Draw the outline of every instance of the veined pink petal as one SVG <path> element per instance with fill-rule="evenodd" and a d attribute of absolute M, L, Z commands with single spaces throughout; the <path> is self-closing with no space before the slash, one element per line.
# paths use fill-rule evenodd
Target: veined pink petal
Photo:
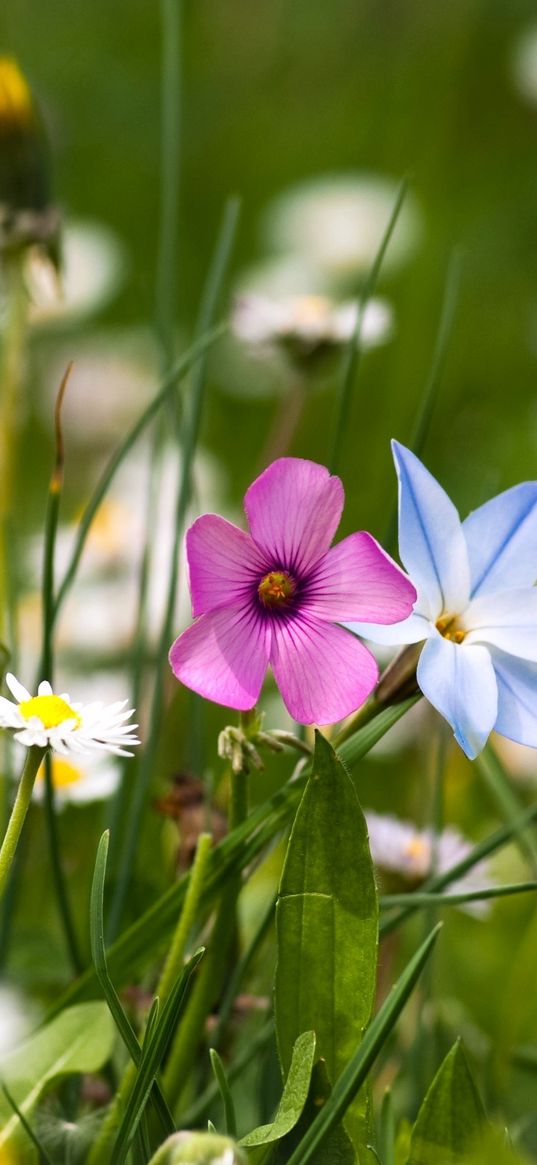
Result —
<path fill-rule="evenodd" d="M 202 696 L 222 705 L 243 711 L 251 709 L 257 701 L 269 659 L 270 647 L 270 625 L 260 618 L 253 605 L 216 611 L 203 615 L 176 640 L 171 649 L 169 657 L 172 669 L 179 680 Z"/>
<path fill-rule="evenodd" d="M 248 534 L 218 515 L 208 514 L 197 519 L 189 529 L 186 536 L 186 545 L 193 613 L 194 617 L 243 602 L 259 579 L 270 567 Z"/>
<path fill-rule="evenodd" d="M 308 581 L 306 592 L 301 602 L 301 609 L 321 619 L 393 624 L 405 619 L 411 614 L 417 595 L 413 584 L 370 534 L 361 532 L 351 535 L 330 549 L 315 566 Z"/>
<path fill-rule="evenodd" d="M 321 725 L 337 722 L 358 708 L 371 692 L 378 678 L 378 669 L 375 659 L 359 640 L 338 626 L 321 622 L 304 614 L 292 620 L 274 620 L 270 661 L 285 704 L 291 716 L 300 723 Z"/>
<path fill-rule="evenodd" d="M 339 478 L 331 475 L 326 468 L 314 462 L 295 458 L 282 458 L 274 462 L 255 480 L 246 493 L 244 503 L 252 537 L 259 548 L 270 557 L 272 562 L 298 574 L 306 573 L 329 548 L 339 523 L 344 501 L 343 487 Z"/>

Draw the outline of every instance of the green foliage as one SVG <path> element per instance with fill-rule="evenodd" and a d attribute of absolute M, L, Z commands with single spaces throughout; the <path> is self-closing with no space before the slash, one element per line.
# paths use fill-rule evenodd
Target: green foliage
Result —
<path fill-rule="evenodd" d="M 412 1133 L 408 1165 L 461 1165 L 465 1162 L 474 1161 L 474 1153 L 480 1148 L 486 1123 L 485 1112 L 467 1063 L 461 1043 L 457 1042 L 448 1054 L 436 1075 L 422 1104 Z"/>
<path fill-rule="evenodd" d="M 58 1077 L 74 1073 L 95 1072 L 102 1068 L 111 1055 L 114 1039 L 114 1027 L 106 1005 L 98 1001 L 71 1007 L 27 1040 L 17 1049 L 2 1060 L 2 1077 L 21 1113 L 26 1117 L 31 1112 L 47 1085 Z M 14 1139 L 23 1137 L 20 1120 L 13 1112 L 5 1096 L 0 1095 L 0 1148 L 10 1145 Z"/>
<path fill-rule="evenodd" d="M 295 1127 L 301 1116 L 308 1097 L 316 1047 L 316 1037 L 314 1032 L 308 1031 L 298 1037 L 294 1044 L 291 1062 L 284 1089 L 275 1118 L 270 1124 L 259 1127 L 241 1139 L 241 1144 L 249 1148 L 268 1144 L 284 1137 Z"/>
<path fill-rule="evenodd" d="M 313 768 L 291 834 L 279 890 L 277 909 L 278 957 L 275 992 L 276 1031 L 283 1072 L 289 1071 L 294 1041 L 304 1030 L 316 1029 L 318 1053 L 324 1058 L 329 1079 L 335 1082 L 358 1045 L 372 1013 L 376 987 L 376 959 L 378 935 L 378 902 L 365 822 L 354 787 L 340 759 L 321 734 L 317 732 Z M 350 1109 L 346 1123 L 357 1145 L 367 1138 L 367 1117 L 365 1100 Z"/>

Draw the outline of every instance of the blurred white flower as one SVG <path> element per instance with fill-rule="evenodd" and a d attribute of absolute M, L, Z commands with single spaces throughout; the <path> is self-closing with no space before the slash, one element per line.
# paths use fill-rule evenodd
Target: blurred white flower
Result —
<path fill-rule="evenodd" d="M 40 249 L 35 248 L 28 257 L 26 275 L 30 299 L 29 318 L 33 325 L 65 324 L 87 317 L 104 307 L 117 293 L 124 279 L 127 265 L 124 246 L 110 228 L 101 223 L 81 220 L 68 222 L 62 230 L 61 267 L 59 275 Z"/>
<path fill-rule="evenodd" d="M 107 799 L 116 792 L 120 779 L 120 770 L 109 758 L 98 755 L 84 756 L 75 760 L 54 754 L 52 758 L 52 781 L 54 789 L 56 806 L 60 809 L 69 804 L 84 804 Z M 44 764 L 39 769 L 32 793 L 33 799 L 41 804 L 44 800 L 45 788 L 45 769 Z"/>
<path fill-rule="evenodd" d="M 303 354 L 313 353 L 324 346 L 335 346 L 348 342 L 354 333 L 359 316 L 358 304 L 351 302 L 337 304 L 326 297 L 318 295 L 307 295 L 288 297 L 279 300 L 255 294 L 240 297 L 235 306 L 232 319 L 232 328 L 237 338 L 248 344 L 261 347 L 282 344 L 296 345 Z M 372 299 L 366 306 L 361 329 L 361 340 L 364 347 L 376 346 L 389 338 L 392 325 L 392 315 L 390 307 L 384 300 Z"/>
<path fill-rule="evenodd" d="M 106 705 L 101 700 L 86 704 L 72 701 L 68 693 L 55 694 L 47 680 L 39 684 L 37 696 L 33 696 L 10 672 L 6 674 L 6 683 L 15 701 L 0 696 L 0 727 L 11 730 L 15 740 L 26 747 L 50 748 L 62 754 L 107 751 L 119 756 L 129 756 L 133 754 L 124 747 L 136 745 L 140 743 L 134 732 L 137 725 L 127 723 L 133 713 L 133 709 L 126 709 L 127 699 Z"/>
<path fill-rule="evenodd" d="M 375 174 L 359 173 L 327 174 L 306 181 L 282 193 L 268 206 L 263 219 L 263 236 L 267 247 L 293 255 L 304 255 L 313 264 L 335 279 L 364 272 L 372 266 L 397 198 L 398 182 Z M 407 194 L 385 256 L 384 269 L 393 269 L 407 259 L 417 244 L 421 231 L 421 218 L 414 198 Z"/>
<path fill-rule="evenodd" d="M 27 1003 L 19 992 L 9 985 L 2 983 L 0 987 L 0 1070 L 4 1057 L 14 1048 L 25 1039 L 33 1025 L 35 1017 L 33 1009 L 28 1007 Z"/>
<path fill-rule="evenodd" d="M 402 820 L 390 815 L 382 815 L 368 809 L 365 813 L 369 836 L 370 851 L 374 864 L 381 870 L 398 874 L 411 884 L 418 885 L 426 880 L 433 872 L 443 874 L 468 856 L 474 846 L 452 826 L 446 827 L 436 838 L 430 829 L 419 830 L 412 822 Z M 446 888 L 446 895 L 477 891 L 492 885 L 488 862 L 482 861 Z M 483 917 L 491 907 L 488 901 L 466 903 L 460 908 Z"/>
<path fill-rule="evenodd" d="M 537 24 L 532 23 L 522 33 L 516 41 L 512 51 L 510 65 L 512 78 L 516 89 L 521 96 L 532 104 L 537 106 Z"/>
<path fill-rule="evenodd" d="M 52 355 L 46 350 L 39 376 L 45 387 L 39 398 L 38 405 L 44 424 L 50 426 L 58 388 L 69 361 L 75 357 L 67 391 L 62 406 L 62 424 L 66 442 L 106 450 L 123 438 L 127 428 L 131 426 L 156 392 L 153 342 L 148 332 L 142 328 L 100 330 L 78 340 L 74 354 L 72 343 L 55 343 Z"/>

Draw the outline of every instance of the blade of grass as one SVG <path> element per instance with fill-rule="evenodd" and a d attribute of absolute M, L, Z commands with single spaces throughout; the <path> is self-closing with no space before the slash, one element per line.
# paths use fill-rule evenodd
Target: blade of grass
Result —
<path fill-rule="evenodd" d="M 362 326 L 367 304 L 375 288 L 386 250 L 393 233 L 408 187 L 408 179 L 404 178 L 400 185 L 391 215 L 373 263 L 359 298 L 357 323 L 352 337 L 347 347 L 344 360 L 340 396 L 337 414 L 333 447 L 330 462 L 330 473 L 336 473 L 340 462 L 342 444 L 348 425 L 352 393 L 359 366 L 361 353 L 360 340 Z"/>
<path fill-rule="evenodd" d="M 98 980 L 118 1031 L 134 1064 L 139 1067 L 142 1055 L 142 1050 L 133 1028 L 124 1010 L 108 972 L 104 935 L 104 894 L 109 836 L 107 831 L 101 836 L 96 859 L 90 899 L 90 938 L 92 958 Z M 154 1082 L 152 1098 L 165 1135 L 170 1135 L 175 1129 L 173 1117 L 157 1081 Z"/>
<path fill-rule="evenodd" d="M 250 1038 L 244 1048 L 231 1063 L 227 1072 L 227 1078 L 230 1083 L 239 1077 L 244 1070 L 252 1061 L 256 1061 L 258 1054 L 263 1051 L 274 1038 L 274 1023 L 271 1017 L 257 1033 Z M 206 1117 L 208 1110 L 217 1098 L 219 1093 L 218 1086 L 214 1080 L 189 1107 L 180 1113 L 178 1125 L 183 1128 L 198 1127 Z"/>
<path fill-rule="evenodd" d="M 235 1138 L 237 1134 L 237 1126 L 234 1103 L 226 1073 L 221 1059 L 218 1053 L 214 1048 L 210 1048 L 209 1052 L 211 1064 L 216 1083 L 220 1094 L 223 1106 L 225 1119 L 225 1132 L 231 1137 Z"/>
<path fill-rule="evenodd" d="M 395 1024 L 431 954 L 441 926 L 437 926 L 421 946 L 409 963 L 368 1028 L 356 1053 L 351 1059 L 334 1085 L 332 1092 L 313 1123 L 289 1159 L 288 1165 L 307 1165 L 332 1129 L 341 1121 L 350 1103 L 365 1080 L 370 1069 Z"/>
<path fill-rule="evenodd" d="M 79 523 L 76 541 L 55 600 L 52 616 L 52 622 L 56 621 L 60 609 L 74 580 L 86 541 L 96 513 L 113 480 L 116 473 L 138 439 L 188 372 L 226 330 L 225 325 L 221 324 L 210 329 L 196 340 L 178 360 L 162 382 L 154 398 L 134 424 L 121 444 L 111 456 L 86 506 Z"/>
<path fill-rule="evenodd" d="M 528 824 L 537 819 L 537 805 L 533 805 L 513 824 L 502 827 L 474 847 L 468 855 L 450 869 L 427 880 L 421 888 L 421 893 L 435 893 L 442 890 L 447 886 L 463 877 L 473 867 L 506 844 L 512 841 L 518 831 Z M 414 913 L 419 907 L 410 902 L 399 913 L 381 923 L 380 932 L 382 938 L 389 933 Z M 409 894 L 409 899 L 413 899 L 413 895 Z"/>
<path fill-rule="evenodd" d="M 518 796 L 510 780 L 492 746 L 488 744 L 482 753 L 476 759 L 476 767 L 486 787 L 492 796 L 501 815 L 507 823 L 513 824 L 519 821 L 523 808 Z M 533 830 L 526 829 L 518 831 L 515 835 L 516 842 L 524 860 L 528 861 L 535 876 L 537 872 L 537 841 Z"/>
<path fill-rule="evenodd" d="M 112 1154 L 111 1165 L 123 1165 L 146 1105 L 158 1071 L 163 1060 L 170 1040 L 187 1002 L 193 974 L 203 955 L 203 951 L 197 951 L 186 965 L 159 1014 L 158 1001 L 155 1000 L 149 1017 L 145 1039 L 135 1084 L 127 1102 L 123 1119 L 120 1126 Z"/>
<path fill-rule="evenodd" d="M 461 905 L 465 903 L 478 902 L 512 895 L 537 890 L 537 882 L 529 882 L 507 884 L 499 886 L 493 886 L 477 890 L 448 895 L 429 893 L 423 893 L 419 891 L 402 894 L 385 895 L 380 898 L 381 909 L 388 909 L 396 907 L 407 906 L 410 899 L 415 907 L 432 905 L 437 906 Z"/>
<path fill-rule="evenodd" d="M 177 588 L 180 548 L 191 491 L 191 474 L 200 428 L 203 407 L 207 359 L 206 354 L 199 361 L 194 375 L 190 410 L 186 418 L 182 451 L 182 472 L 176 501 L 175 524 L 175 536 L 166 606 L 158 644 L 147 741 L 137 770 L 135 783 L 130 800 L 127 827 L 117 864 L 117 877 L 110 915 L 110 936 L 115 936 L 121 921 L 137 845 L 146 795 L 153 770 L 161 721 L 164 692 L 164 670 L 170 645 Z M 231 199 L 226 206 L 200 308 L 197 333 L 202 335 L 211 327 L 231 255 L 238 220 L 239 204 L 237 199 Z"/>
<path fill-rule="evenodd" d="M 417 456 L 421 456 L 430 427 L 431 421 L 439 390 L 453 328 L 459 295 L 462 269 L 462 253 L 459 247 L 453 251 L 448 265 L 438 327 L 430 366 L 421 395 L 410 441 L 410 447 Z M 393 507 L 384 542 L 387 549 L 391 553 L 396 543 L 397 523 L 397 506 Z"/>
<path fill-rule="evenodd" d="M 40 1165 L 53 1165 L 55 1164 L 42 1143 L 37 1137 L 24 1114 L 20 1110 L 5 1084 L 6 1083 L 0 1082 L 0 1086 L 5 1097 L 8 1103 L 20 1122 L 29 1139 L 40 1155 Z M 6 1157 L 6 1165 L 8 1165 L 8 1160 Z"/>

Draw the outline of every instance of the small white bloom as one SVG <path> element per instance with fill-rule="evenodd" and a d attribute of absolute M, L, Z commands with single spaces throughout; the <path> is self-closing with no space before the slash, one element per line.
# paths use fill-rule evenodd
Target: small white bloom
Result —
<path fill-rule="evenodd" d="M 37 247 L 29 256 L 26 273 L 30 298 L 29 319 L 34 326 L 76 321 L 97 311 L 112 299 L 123 282 L 126 269 L 126 257 L 124 247 L 113 231 L 102 223 L 87 221 L 74 221 L 67 224 L 62 233 L 62 257 L 60 275 Z"/>
<path fill-rule="evenodd" d="M 35 1023 L 36 1017 L 33 1007 L 12 986 L 5 983 L 0 983 L 0 1070 L 2 1066 L 3 1058 L 25 1039 Z"/>
<path fill-rule="evenodd" d="M 100 753 L 86 756 L 76 760 L 55 754 L 52 759 L 52 780 L 57 808 L 61 809 L 70 804 L 84 804 L 107 799 L 116 792 L 120 778 L 120 769 L 107 757 Z M 44 802 L 45 786 L 45 768 L 44 763 L 39 769 L 32 793 L 33 799 L 39 803 Z"/>
<path fill-rule="evenodd" d="M 515 43 L 511 58 L 511 75 L 515 86 L 521 96 L 533 105 L 537 105 L 537 24 L 531 23 L 522 33 Z"/>
<path fill-rule="evenodd" d="M 434 872 L 442 875 L 469 855 L 473 847 L 453 826 L 446 827 L 436 838 L 430 829 L 419 830 L 413 823 L 399 819 L 391 815 L 383 815 L 367 810 L 366 816 L 372 860 L 379 869 L 398 874 L 410 883 L 421 884 Z M 447 887 L 446 894 L 457 894 L 481 890 L 492 883 L 487 863 L 483 861 L 477 864 L 461 878 Z M 481 902 L 470 902 L 461 907 L 471 913 L 484 916 L 490 908 L 486 899 Z"/>
<path fill-rule="evenodd" d="M 275 199 L 266 210 L 264 222 L 264 236 L 267 244 L 287 254 L 304 255 L 335 279 L 347 278 L 370 268 L 375 258 L 395 203 L 398 186 L 392 179 L 369 173 L 325 174 L 293 187 Z M 407 195 L 385 256 L 384 269 L 397 266 L 406 259 L 418 240 L 421 227 L 419 213 L 413 199 Z"/>
<path fill-rule="evenodd" d="M 308 294 L 273 299 L 263 295 L 251 294 L 239 298 L 235 307 L 232 324 L 236 337 L 244 342 L 256 346 L 273 346 L 279 344 L 295 344 L 306 353 L 314 353 L 319 347 L 342 344 L 350 340 L 356 328 L 359 314 L 358 304 L 351 302 L 336 303 L 325 296 Z M 392 314 L 390 306 L 383 299 L 372 299 L 366 306 L 362 324 L 360 338 L 364 347 L 373 347 L 387 340 L 392 330 Z"/>
<path fill-rule="evenodd" d="M 47 681 L 40 682 L 37 696 L 32 696 L 12 674 L 7 673 L 6 682 L 15 702 L 0 696 L 0 727 L 12 730 L 15 740 L 27 747 L 37 746 L 43 748 L 49 747 L 62 754 L 106 751 L 121 756 L 134 755 L 124 747 L 140 743 L 133 733 L 137 725 L 127 723 L 134 710 L 125 708 L 127 700 L 118 701 L 106 706 L 98 700 L 85 705 L 72 701 L 67 693 L 55 694 Z"/>

